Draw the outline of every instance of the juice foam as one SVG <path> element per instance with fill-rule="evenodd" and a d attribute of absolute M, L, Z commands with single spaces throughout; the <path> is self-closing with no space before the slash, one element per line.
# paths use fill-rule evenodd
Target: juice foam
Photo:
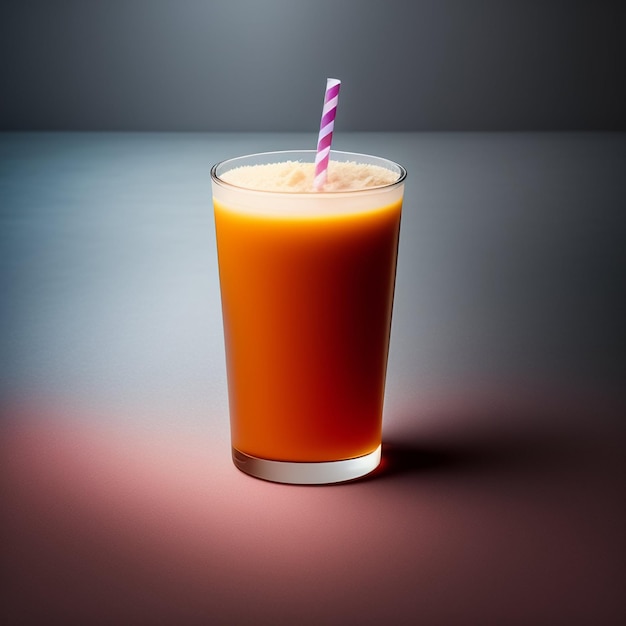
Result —
<path fill-rule="evenodd" d="M 285 161 L 285 162 L 237 167 L 224 173 L 219 177 L 224 181 L 235 186 L 264 191 L 277 192 L 307 193 L 314 192 L 313 184 L 315 164 L 296 161 Z M 324 188 L 324 192 L 332 192 L 351 191 L 386 186 L 396 181 L 398 177 L 397 173 L 380 166 L 354 162 L 330 161 L 328 168 L 328 179 Z"/>

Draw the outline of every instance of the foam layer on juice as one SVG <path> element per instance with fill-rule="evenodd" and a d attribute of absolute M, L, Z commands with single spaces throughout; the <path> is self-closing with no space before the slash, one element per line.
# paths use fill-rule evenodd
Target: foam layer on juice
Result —
<path fill-rule="evenodd" d="M 276 163 L 238 167 L 219 175 L 222 180 L 235 186 L 264 191 L 277 192 L 307 193 L 313 192 L 314 164 L 296 161 L 287 161 Z M 376 165 L 353 162 L 330 161 L 328 168 L 328 178 L 323 192 L 340 192 L 374 188 L 389 185 L 398 180 L 398 174 L 388 169 Z"/>

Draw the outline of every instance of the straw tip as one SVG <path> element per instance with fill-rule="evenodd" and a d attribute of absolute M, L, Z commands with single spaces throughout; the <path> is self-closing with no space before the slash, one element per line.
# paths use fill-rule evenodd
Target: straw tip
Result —
<path fill-rule="evenodd" d="M 341 80 L 340 79 L 332 78 L 327 78 L 327 86 L 329 87 L 339 85 L 341 84 Z"/>

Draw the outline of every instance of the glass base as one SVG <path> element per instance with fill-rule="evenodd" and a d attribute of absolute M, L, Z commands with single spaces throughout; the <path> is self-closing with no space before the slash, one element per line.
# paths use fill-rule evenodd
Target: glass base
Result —
<path fill-rule="evenodd" d="M 240 470 L 255 477 L 274 482 L 293 484 L 329 484 L 347 481 L 362 477 L 377 468 L 381 459 L 381 446 L 379 445 L 372 453 L 359 457 L 345 460 L 326 462 L 291 462 L 267 460 L 251 456 L 232 448 L 232 456 L 235 466 Z"/>

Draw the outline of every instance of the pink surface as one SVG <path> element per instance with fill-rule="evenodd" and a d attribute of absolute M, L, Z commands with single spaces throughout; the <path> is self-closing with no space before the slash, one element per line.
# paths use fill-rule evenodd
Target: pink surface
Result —
<path fill-rule="evenodd" d="M 619 593 L 624 573 L 623 513 L 620 495 L 625 471 L 621 451 L 611 438 L 612 407 L 595 406 L 596 426 L 580 421 L 590 408 L 512 407 L 494 397 L 465 399 L 465 407 L 439 405 L 441 416 L 424 414 L 419 430 L 413 420 L 393 419 L 381 470 L 364 481 L 333 487 L 292 487 L 259 481 L 238 472 L 230 462 L 227 438 L 163 428 L 148 430 L 146 418 L 113 427 L 107 417 L 64 405 L 46 403 L 14 406 L 2 427 L 0 449 L 3 501 L 3 613 L 8 623 L 182 623 L 460 623 L 480 615 L 480 623 L 609 623 L 624 611 Z M 565 437 L 554 425 L 565 420 L 579 424 Z"/>
<path fill-rule="evenodd" d="M 342 137 L 342 150 L 389 156 L 408 168 L 384 415 L 382 468 L 364 481 L 329 487 L 298 487 L 265 483 L 238 472 L 231 462 L 223 342 L 209 176 L 209 165 L 230 155 L 304 147 L 311 138 L 301 135 L 52 134 L 3 135 L 0 147 L 0 625 L 256 625 L 411 624 L 463 626 L 611 626 L 626 623 L 626 537 L 624 429 L 624 222 L 626 141 L 618 134 L 358 134 Z"/>

